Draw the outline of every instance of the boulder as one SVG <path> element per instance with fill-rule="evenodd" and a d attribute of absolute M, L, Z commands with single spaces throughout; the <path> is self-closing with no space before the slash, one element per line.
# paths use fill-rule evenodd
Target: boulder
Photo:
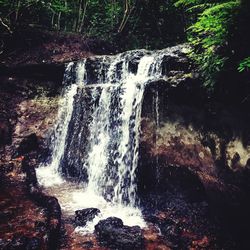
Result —
<path fill-rule="evenodd" d="M 141 228 L 138 226 L 133 226 L 131 227 L 123 225 L 123 223 L 121 219 L 114 217 L 110 217 L 106 219 L 99 221 L 99 222 L 95 227 L 95 232 L 99 240 L 101 245 L 108 247 L 112 249 L 144 249 L 143 246 L 143 238 Z"/>
<path fill-rule="evenodd" d="M 86 208 L 88 209 L 84 209 L 75 211 L 75 222 L 77 226 L 84 226 L 86 225 L 88 221 L 92 221 L 96 215 L 98 215 L 100 212 L 100 210 L 96 208 Z"/>

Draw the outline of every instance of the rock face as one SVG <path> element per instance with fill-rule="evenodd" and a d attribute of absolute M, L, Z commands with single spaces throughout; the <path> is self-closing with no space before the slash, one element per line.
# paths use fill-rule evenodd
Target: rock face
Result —
<path fill-rule="evenodd" d="M 151 165 L 159 163 L 158 165 L 162 167 L 173 166 L 187 168 L 194 173 L 198 175 L 204 185 L 214 182 L 214 184 L 225 183 L 225 171 L 232 174 L 237 172 L 246 170 L 248 160 L 250 157 L 250 145 L 247 141 L 249 140 L 248 136 L 249 130 L 246 126 L 238 125 L 234 117 L 234 113 L 224 111 L 224 115 L 219 113 L 211 117 L 208 111 L 193 106 L 174 104 L 169 102 L 167 106 L 159 106 L 161 110 L 159 113 L 160 119 L 157 125 L 154 117 L 146 116 L 142 119 L 142 126 L 141 149 L 142 151 L 141 160 L 146 164 L 151 161 Z M 239 124 L 246 124 L 247 120 L 243 118 L 238 118 Z M 241 133 L 246 135 L 243 138 Z"/>
<path fill-rule="evenodd" d="M 247 125 L 250 119 L 247 115 L 222 104 L 217 104 L 207 100 L 203 91 L 199 87 L 200 84 L 190 76 L 182 77 L 180 81 L 175 78 L 176 84 L 168 82 L 168 80 L 150 84 L 146 90 L 145 95 L 142 113 L 142 121 L 141 125 L 142 131 L 141 143 L 142 155 L 142 160 L 145 164 L 143 157 L 147 155 L 151 157 L 151 161 L 160 160 L 162 164 L 173 166 L 185 167 L 196 173 L 202 173 L 201 180 L 204 175 L 210 176 L 216 179 L 224 179 L 221 175 L 222 169 L 219 165 L 224 165 L 230 171 L 235 172 L 244 170 L 250 157 L 250 132 Z"/>
<path fill-rule="evenodd" d="M 98 215 L 100 212 L 100 210 L 96 208 L 86 208 L 88 209 L 84 209 L 75 211 L 75 222 L 77 226 L 85 226 L 88 221 L 92 221 L 96 215 Z"/>
<path fill-rule="evenodd" d="M 143 249 L 143 241 L 142 232 L 139 226 L 135 226 L 131 227 L 127 226 L 124 226 L 122 220 L 118 218 L 114 217 L 110 217 L 108 218 L 100 221 L 95 227 L 95 233 L 96 233 L 99 240 L 102 244 L 104 246 L 108 247 L 112 249 L 122 249 L 126 250 L 133 249 Z"/>
<path fill-rule="evenodd" d="M 41 149 L 49 148 L 46 141 L 44 139 L 50 136 L 56 118 L 60 97 L 60 84 L 54 80 L 40 79 L 24 79 L 26 78 L 0 76 L 0 154 L 4 147 L 5 148 L 2 159 L 9 160 L 14 156 L 15 157 L 19 154 L 21 155 L 25 153 L 25 147 L 30 147 L 29 150 L 37 150 L 37 146 Z M 37 143 L 28 146 L 27 139 L 31 144 L 30 136 L 34 133 L 37 139 Z M 19 146 L 22 142 L 23 146 Z M 26 146 L 24 144 L 23 144 L 25 140 Z"/>
<path fill-rule="evenodd" d="M 18 155 L 24 155 L 34 150 L 34 151 L 38 149 L 39 145 L 38 144 L 38 139 L 35 133 L 33 133 L 22 140 L 17 151 L 18 153 Z"/>
<path fill-rule="evenodd" d="M 15 238 L 9 243 L 2 249 L 21 249 L 34 250 L 38 250 L 42 248 L 41 240 L 38 238 L 34 237 L 30 238 L 22 236 L 19 238 L 17 237 Z"/>
<path fill-rule="evenodd" d="M 27 193 L 27 187 L 29 183 L 20 178 L 20 170 L 21 164 L 20 160 L 14 160 L 8 165 L 0 165 L 1 186 L 0 199 L 0 249 L 37 249 L 46 249 L 47 227 L 48 216 L 44 209 L 30 200 Z"/>
<path fill-rule="evenodd" d="M 0 118 L 0 139 L 1 137 L 0 143 L 0 147 L 6 144 L 9 144 L 11 141 L 12 140 L 11 135 L 12 130 L 10 122 L 9 123 L 8 119 Z"/>
<path fill-rule="evenodd" d="M 14 32 L 4 43 L 7 46 L 5 52 L 0 55 L 0 63 L 13 67 L 14 66 L 36 65 L 47 64 L 52 64 L 56 65 L 71 61 L 76 61 L 93 54 L 109 54 L 116 49 L 108 43 L 108 42 L 94 38 L 88 38 L 75 34 L 61 34 L 57 32 L 52 32 L 25 27 L 25 28 Z"/>
<path fill-rule="evenodd" d="M 209 204 L 209 208 L 226 221 L 233 219 L 242 232 L 247 231 L 247 224 L 249 224 L 250 218 L 248 211 L 250 207 L 249 197 L 250 193 L 250 177 L 248 167 L 250 155 L 250 131 L 248 125 L 250 121 L 249 115 L 235 108 L 233 109 L 226 105 L 220 104 L 204 99 L 204 93 L 197 86 L 193 80 L 186 78 L 174 87 L 168 81 L 153 83 L 149 86 L 145 94 L 142 114 L 140 152 L 140 157 L 138 171 L 139 191 L 143 194 L 154 191 L 158 193 L 170 192 L 178 187 L 187 193 L 191 200 L 198 201 L 202 198 Z M 234 231 L 235 236 L 239 232 Z"/>
<path fill-rule="evenodd" d="M 29 78 L 27 71 L 26 77 L 16 76 L 3 76 L 4 72 L 1 70 L 0 83 L 0 173 L 1 179 L 8 166 L 13 163 L 13 171 L 5 175 L 16 178 L 13 182 L 17 185 L 14 189 L 14 194 L 7 194 L 13 190 L 7 182 L 1 183 L 1 187 L 6 189 L 0 193 L 1 197 L 6 194 L 17 204 L 8 204 L 10 208 L 14 207 L 18 209 L 14 217 L 7 220 L 1 221 L 1 238 L 7 241 L 0 244 L 1 249 L 45 249 L 47 245 L 51 245 L 51 249 L 56 249 L 58 234 L 60 227 L 60 207 L 56 199 L 41 194 L 34 187 L 37 183 L 34 166 L 37 166 L 37 161 L 42 152 L 45 152 L 48 147 L 44 139 L 49 137 L 51 129 L 55 121 L 59 100 L 60 84 L 53 79 L 43 78 L 32 79 L 32 73 Z M 39 206 L 49 208 L 47 213 L 41 216 L 46 220 L 39 220 L 39 212 L 43 208 L 38 208 L 34 204 L 35 202 Z M 27 175 L 27 181 L 26 185 L 19 180 L 23 178 L 20 174 L 23 170 Z M 30 160 L 24 159 L 23 164 L 20 162 L 26 154 L 29 154 Z M 22 189 L 26 191 L 19 194 Z M 29 201 L 32 197 L 33 202 Z M 29 196 L 28 202 L 26 202 L 28 196 Z M 28 195 L 27 191 L 30 191 Z M 22 232 L 19 228 L 22 228 Z M 1 248 L 3 246 L 7 248 Z"/>

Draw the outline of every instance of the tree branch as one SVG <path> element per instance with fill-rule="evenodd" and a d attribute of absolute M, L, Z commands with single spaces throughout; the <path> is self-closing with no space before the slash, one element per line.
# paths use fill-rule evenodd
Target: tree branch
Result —
<path fill-rule="evenodd" d="M 13 33 L 8 25 L 4 23 L 4 22 L 0 16 L 0 23 L 4 28 L 5 26 L 5 28 L 11 35 Z"/>
<path fill-rule="evenodd" d="M 134 4 L 131 8 L 129 0 L 125 0 L 125 9 L 122 21 L 118 29 L 118 33 L 121 33 L 125 27 L 130 16 L 135 7 L 135 6 Z"/>

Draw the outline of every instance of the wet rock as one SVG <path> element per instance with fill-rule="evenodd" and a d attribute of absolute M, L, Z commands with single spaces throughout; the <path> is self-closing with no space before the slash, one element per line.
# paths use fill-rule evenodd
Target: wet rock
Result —
<path fill-rule="evenodd" d="M 46 229 L 46 224 L 42 221 L 35 221 L 35 227 L 38 232 L 46 232 L 47 228 Z"/>
<path fill-rule="evenodd" d="M 169 218 L 167 218 L 171 215 L 167 213 L 169 212 L 160 212 L 160 213 L 153 215 L 151 214 L 146 217 L 146 221 L 155 224 L 153 225 L 157 225 L 160 230 L 162 236 L 163 235 L 167 240 L 169 248 L 170 247 L 175 248 L 180 245 L 179 244 L 181 239 L 180 238 L 180 234 L 177 223 L 178 222 L 173 219 Z"/>
<path fill-rule="evenodd" d="M 1 239 L 0 240 L 0 249 L 6 249 L 6 245 L 8 245 L 8 241 Z"/>
<path fill-rule="evenodd" d="M 143 55 L 144 54 L 139 54 L 135 57 L 131 59 L 133 60 L 129 61 L 128 66 L 129 73 L 130 72 L 134 74 L 136 74 L 138 69 L 138 65 L 140 60 Z"/>
<path fill-rule="evenodd" d="M 64 70 L 64 66 L 62 63 L 61 65 L 57 64 L 33 64 L 28 65 L 23 64 L 16 67 L 15 66 L 10 67 L 2 66 L 1 64 L 1 75 L 9 76 L 24 77 L 32 77 L 41 80 L 51 80 L 60 83 L 62 80 L 62 78 Z M 25 92 L 24 95 L 26 94 Z"/>
<path fill-rule="evenodd" d="M 35 170 L 33 165 L 29 165 L 29 155 L 28 155 L 26 156 L 25 156 L 22 163 L 22 167 L 24 171 L 26 174 L 26 183 L 28 188 L 28 192 L 32 200 L 38 204 L 38 205 L 43 207 L 46 208 L 47 212 L 48 221 L 47 222 L 46 228 L 48 232 L 48 239 L 47 241 L 48 249 L 57 249 L 59 241 L 61 225 L 61 209 L 58 200 L 54 197 L 48 196 L 45 194 L 41 192 L 37 185 L 37 180 Z M 39 226 L 42 232 L 44 229 L 43 225 L 39 225 L 37 224 L 36 225 L 39 229 Z M 40 249 L 42 248 L 37 248 Z"/>
<path fill-rule="evenodd" d="M 8 243 L 5 248 L 7 250 L 19 250 L 26 249 L 27 237 L 23 236 L 19 237 L 15 236 L 14 237 L 11 241 L 11 242 Z"/>
<path fill-rule="evenodd" d="M 108 218 L 100 221 L 95 227 L 95 232 L 101 244 L 112 249 L 143 249 L 143 241 L 142 232 L 139 226 L 135 226 L 131 227 L 127 226 L 124 226 L 122 220 L 118 218 L 114 217 L 110 217 Z"/>
<path fill-rule="evenodd" d="M 75 211 L 75 222 L 77 226 L 85 226 L 88 221 L 92 221 L 96 215 L 98 215 L 100 212 L 100 210 L 96 208 L 86 208 L 88 209 L 84 209 Z"/>
<path fill-rule="evenodd" d="M 29 250 L 37 250 L 41 249 L 41 240 L 39 238 L 33 237 L 27 240 L 26 248 L 24 249 Z"/>
<path fill-rule="evenodd" d="M 10 250 L 38 250 L 42 249 L 42 244 L 40 239 L 36 237 L 29 238 L 24 236 L 18 237 L 19 236 L 15 236 L 8 244 L 3 247 L 3 249 Z"/>
<path fill-rule="evenodd" d="M 165 55 L 163 59 L 162 66 L 163 70 L 163 74 L 166 75 L 171 71 L 187 71 L 190 65 L 187 59 L 182 56 L 183 57 L 169 55 Z"/>
<path fill-rule="evenodd" d="M 110 217 L 104 220 L 101 220 L 95 227 L 95 229 L 97 232 L 102 229 L 116 228 L 120 228 L 123 227 L 123 223 L 122 220 L 116 217 Z"/>
<path fill-rule="evenodd" d="M 162 234 L 166 236 L 169 241 L 176 246 L 178 246 L 180 239 L 180 233 L 178 228 L 175 222 L 170 219 L 166 219 L 160 223 L 160 226 Z"/>
<path fill-rule="evenodd" d="M 14 167 L 14 164 L 13 163 L 9 163 L 7 164 L 6 164 L 2 166 L 1 167 L 1 171 L 3 174 L 7 174 L 13 171 Z"/>
<path fill-rule="evenodd" d="M 209 240 L 207 236 L 204 236 L 202 239 L 198 240 L 192 242 L 192 245 L 197 248 L 197 247 L 204 248 L 208 248 L 209 246 Z"/>
<path fill-rule="evenodd" d="M 0 118 L 0 138 L 1 138 L 0 142 L 0 146 L 5 145 L 11 143 L 11 126 L 10 122 L 6 119 L 2 118 Z"/>
<path fill-rule="evenodd" d="M 22 140 L 22 142 L 21 142 L 19 147 L 17 151 L 18 151 L 18 155 L 23 155 L 29 153 L 31 151 L 37 150 L 39 146 L 38 139 L 36 135 L 36 134 L 32 133 L 34 134 L 31 134 Z"/>
<path fill-rule="evenodd" d="M 0 219 L 1 221 L 6 220 L 7 222 L 8 219 L 13 217 L 14 215 L 14 210 L 12 209 L 8 209 L 10 210 L 6 210 L 0 211 Z"/>
<path fill-rule="evenodd" d="M 28 156 L 24 157 L 24 158 L 22 162 L 22 169 L 26 174 L 26 181 L 28 185 L 32 185 L 36 186 L 37 185 L 37 181 L 36 174 L 34 166 L 33 167 L 30 163 L 30 158 L 31 157 Z"/>
<path fill-rule="evenodd" d="M 93 248 L 94 245 L 93 242 L 89 241 L 87 241 L 83 243 L 82 247 L 84 247 L 84 249 L 88 249 Z"/>
<path fill-rule="evenodd" d="M 235 168 L 237 163 L 239 162 L 241 157 L 240 156 L 238 152 L 236 152 L 233 157 L 231 161 L 231 164 L 232 168 Z"/>
<path fill-rule="evenodd" d="M 246 166 L 245 166 L 249 171 L 250 169 L 250 158 L 249 158 L 246 163 Z"/>

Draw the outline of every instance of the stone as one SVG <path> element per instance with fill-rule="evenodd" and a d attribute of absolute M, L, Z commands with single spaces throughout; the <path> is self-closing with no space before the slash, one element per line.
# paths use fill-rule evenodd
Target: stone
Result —
<path fill-rule="evenodd" d="M 42 248 L 42 244 L 40 239 L 36 237 L 31 237 L 33 238 L 29 238 L 27 241 L 26 250 L 38 250 Z"/>
<path fill-rule="evenodd" d="M 37 150 L 39 146 L 38 139 L 35 133 L 34 133 L 32 134 L 31 134 L 22 140 L 18 149 L 18 155 L 23 155 L 35 150 Z"/>
<path fill-rule="evenodd" d="M 11 135 L 12 131 L 10 122 L 6 119 L 0 118 L 0 146 L 7 145 L 5 144 L 10 144 L 11 142 Z"/>
<path fill-rule="evenodd" d="M 6 240 L 4 240 L 0 238 L 0 249 L 6 249 L 6 245 L 8 245 L 8 241 Z"/>
<path fill-rule="evenodd" d="M 82 246 L 84 249 L 90 249 L 94 247 L 94 243 L 90 241 L 87 241 L 83 243 Z"/>
<path fill-rule="evenodd" d="M 26 246 L 28 238 L 24 236 L 18 237 L 19 236 L 14 236 L 12 240 L 7 244 L 6 249 L 11 250 L 17 250 L 26 249 Z"/>
<path fill-rule="evenodd" d="M 1 172 L 5 174 L 8 174 L 14 170 L 14 163 L 8 163 L 2 166 L 1 167 Z"/>
<path fill-rule="evenodd" d="M 32 185 L 36 186 L 38 182 L 37 183 L 37 179 L 35 169 L 33 165 L 32 165 L 30 160 L 31 160 L 29 156 L 25 156 L 22 161 L 22 169 L 26 174 L 26 181 L 28 184 L 28 185 L 32 184 Z"/>
<path fill-rule="evenodd" d="M 249 158 L 246 163 L 246 164 L 245 168 L 249 170 L 250 170 L 250 158 Z"/>
<path fill-rule="evenodd" d="M 233 157 L 231 161 L 231 164 L 232 168 L 235 168 L 237 163 L 239 162 L 241 158 L 238 152 L 236 152 Z"/>
<path fill-rule="evenodd" d="M 8 243 L 4 249 L 9 250 L 23 250 L 21 249 L 30 250 L 38 250 L 42 249 L 42 243 L 40 239 L 36 237 L 32 237 L 30 238 L 25 236 L 17 237 L 19 236 L 14 236 L 14 238 Z"/>
<path fill-rule="evenodd" d="M 100 242 L 100 244 L 111 249 L 122 249 L 126 250 L 135 249 L 144 249 L 143 246 L 143 240 L 142 231 L 140 227 L 138 226 L 133 226 L 131 227 L 123 225 L 123 223 L 121 219 L 114 217 L 110 217 L 106 219 L 99 221 L 99 222 L 95 227 L 95 232 Z"/>
<path fill-rule="evenodd" d="M 75 211 L 75 222 L 77 226 L 84 226 L 86 225 L 88 221 L 92 221 L 96 215 L 98 215 L 100 212 L 100 210 L 96 208 L 86 208 L 88 209 L 84 209 Z"/>
<path fill-rule="evenodd" d="M 42 221 L 35 221 L 35 227 L 36 231 L 41 232 L 46 232 L 47 227 L 46 229 L 46 223 Z"/>

